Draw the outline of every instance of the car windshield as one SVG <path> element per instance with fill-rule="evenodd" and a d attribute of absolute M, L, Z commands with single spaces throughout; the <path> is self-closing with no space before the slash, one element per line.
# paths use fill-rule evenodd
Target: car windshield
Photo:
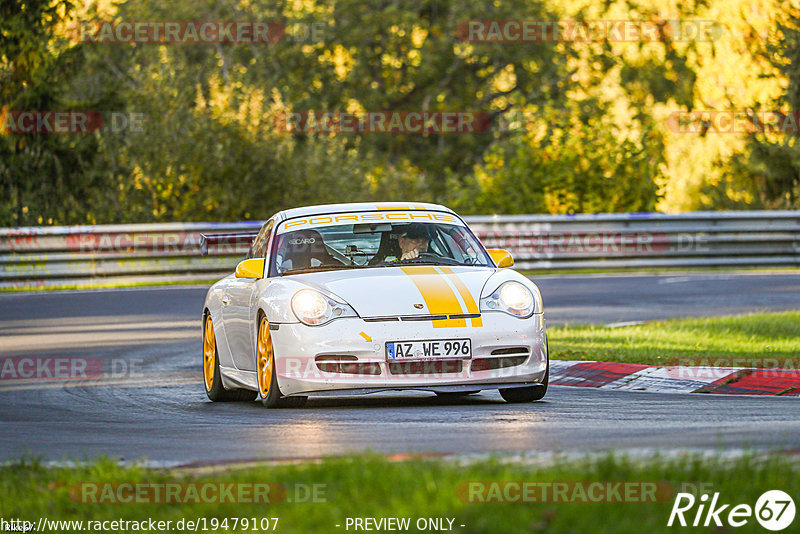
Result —
<path fill-rule="evenodd" d="M 369 222 L 363 223 L 308 227 L 296 230 L 286 229 L 278 233 L 273 250 L 270 267 L 271 275 L 276 275 L 337 269 L 347 269 L 419 264 L 458 266 L 493 266 L 490 258 L 480 243 L 466 227 L 461 225 L 431 222 L 421 223 Z"/>

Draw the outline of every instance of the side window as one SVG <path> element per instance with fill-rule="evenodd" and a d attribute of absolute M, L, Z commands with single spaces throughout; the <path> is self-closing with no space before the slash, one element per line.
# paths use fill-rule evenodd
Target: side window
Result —
<path fill-rule="evenodd" d="M 266 256 L 269 251 L 271 246 L 274 239 L 274 234 L 273 230 L 274 224 L 274 220 L 269 220 L 265 229 L 264 248 L 263 252 L 260 257 L 266 258 Z"/>
<path fill-rule="evenodd" d="M 247 258 L 264 258 L 266 254 L 269 239 L 274 222 L 272 219 L 263 225 L 256 238 L 254 240 Z"/>

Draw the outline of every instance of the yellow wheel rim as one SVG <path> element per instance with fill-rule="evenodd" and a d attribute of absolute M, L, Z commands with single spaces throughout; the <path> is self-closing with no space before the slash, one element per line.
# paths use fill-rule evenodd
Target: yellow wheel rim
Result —
<path fill-rule="evenodd" d="M 266 400 L 270 392 L 273 373 L 274 361 L 274 356 L 269 324 L 266 318 L 262 318 L 259 328 L 258 334 L 257 355 L 257 375 L 260 395 Z"/>
<path fill-rule="evenodd" d="M 205 384 L 207 391 L 211 391 L 213 385 L 215 365 L 216 350 L 215 349 L 215 339 L 212 321 L 209 315 L 206 320 L 205 327 L 203 347 L 203 367 Z"/>

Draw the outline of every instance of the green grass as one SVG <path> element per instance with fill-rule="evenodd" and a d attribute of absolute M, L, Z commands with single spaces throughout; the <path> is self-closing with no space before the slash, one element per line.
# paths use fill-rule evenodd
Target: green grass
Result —
<path fill-rule="evenodd" d="M 279 517 L 278 532 L 344 532 L 347 517 L 435 517 L 455 518 L 455 532 L 469 533 L 572 532 L 664 532 L 675 494 L 686 484 L 703 485 L 710 492 L 721 492 L 721 502 L 754 505 L 761 493 L 776 488 L 795 496 L 800 495 L 800 467 L 787 456 L 756 457 L 748 456 L 733 460 L 703 460 L 689 456 L 671 459 L 655 458 L 633 461 L 613 457 L 557 462 L 549 467 L 535 467 L 493 461 L 466 464 L 437 460 L 390 461 L 373 455 L 308 463 L 186 470 L 149 470 L 139 467 L 123 468 L 108 460 L 73 468 L 46 469 L 33 461 L 0 468 L 0 516 L 37 522 L 41 516 L 53 520 L 141 520 L 149 518 L 161 521 L 200 518 Z M 283 502 L 275 504 L 95 504 L 82 502 L 76 484 L 109 482 L 158 483 L 199 482 L 280 483 L 292 492 L 296 484 L 317 485 L 321 502 Z M 659 482 L 662 489 L 657 493 L 659 502 L 535 502 L 495 503 L 468 502 L 464 484 L 476 481 L 585 482 L 598 481 Z M 752 517 L 749 524 L 735 532 L 764 531 Z"/>
<path fill-rule="evenodd" d="M 800 368 L 800 311 L 776 313 L 760 313 L 727 317 L 716 317 L 657 321 L 641 325 L 612 328 L 600 326 L 566 326 L 549 328 L 550 354 L 552 359 L 614 361 L 659 365 L 757 366 L 772 368 Z"/>

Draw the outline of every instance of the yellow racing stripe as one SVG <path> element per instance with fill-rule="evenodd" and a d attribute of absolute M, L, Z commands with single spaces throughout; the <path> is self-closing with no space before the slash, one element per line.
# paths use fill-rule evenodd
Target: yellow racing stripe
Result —
<path fill-rule="evenodd" d="M 443 273 L 444 273 L 457 289 L 461 297 L 467 308 L 467 313 L 474 314 L 479 313 L 479 309 L 469 290 L 459 276 L 449 267 L 442 266 L 438 269 Z M 482 319 L 478 317 L 470 319 L 473 327 L 482 327 Z"/>
<path fill-rule="evenodd" d="M 433 266 L 407 266 L 400 269 L 410 277 L 420 292 L 431 315 L 463 314 L 464 312 L 455 294 L 443 276 Z M 457 327 L 466 327 L 466 319 L 449 319 L 433 321 L 434 328 Z"/>

